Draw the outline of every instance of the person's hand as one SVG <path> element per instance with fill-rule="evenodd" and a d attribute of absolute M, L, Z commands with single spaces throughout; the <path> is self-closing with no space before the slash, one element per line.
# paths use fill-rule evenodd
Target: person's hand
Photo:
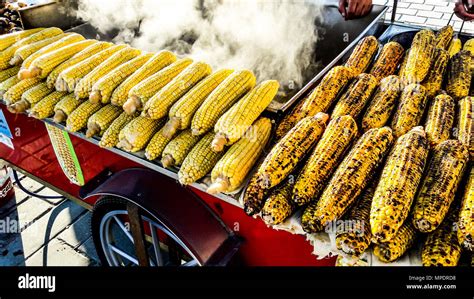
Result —
<path fill-rule="evenodd" d="M 454 10 L 455 14 L 461 19 L 466 21 L 470 21 L 474 19 L 474 14 L 471 14 L 467 12 L 462 0 L 458 0 L 455 5 Z"/>
<path fill-rule="evenodd" d="M 339 11 L 346 20 L 361 17 L 366 15 L 371 11 L 372 7 L 372 0 L 339 0 Z"/>

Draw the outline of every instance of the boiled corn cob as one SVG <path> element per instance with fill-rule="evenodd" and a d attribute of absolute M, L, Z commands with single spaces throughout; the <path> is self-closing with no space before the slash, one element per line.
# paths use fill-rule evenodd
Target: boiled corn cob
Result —
<path fill-rule="evenodd" d="M 0 37 L 0 51 L 2 51 L 19 41 L 43 30 L 45 29 L 43 28 L 35 28 L 33 29 L 26 30 L 15 32 L 16 33 L 5 34 L 1 36 Z"/>
<path fill-rule="evenodd" d="M 293 191 L 292 200 L 295 205 L 300 206 L 307 204 L 321 192 L 327 180 L 334 171 L 345 153 L 357 135 L 357 124 L 351 116 L 347 115 L 333 118 L 327 127 L 321 139 L 317 144 L 309 159 L 297 179 Z"/>
<path fill-rule="evenodd" d="M 65 121 L 70 114 L 83 102 L 81 101 L 76 99 L 73 94 L 69 94 L 65 96 L 55 105 L 54 110 L 54 114 L 53 119 L 56 123 L 60 123 Z"/>
<path fill-rule="evenodd" d="M 113 105 L 106 105 L 92 115 L 87 121 L 87 127 L 86 138 L 90 138 L 95 135 L 101 136 L 107 129 L 114 120 L 120 115 L 122 111 L 120 108 Z"/>
<path fill-rule="evenodd" d="M 458 38 L 453 38 L 448 48 L 448 53 L 450 57 L 451 58 L 459 52 L 461 51 L 462 47 L 462 43 L 460 39 Z"/>
<path fill-rule="evenodd" d="M 161 127 L 153 136 L 147 146 L 145 150 L 145 157 L 149 160 L 154 160 L 161 157 L 164 149 L 167 145 L 173 138 L 173 136 L 170 137 L 170 138 L 163 136 L 162 131 L 163 131 L 163 127 Z"/>
<path fill-rule="evenodd" d="M 140 116 L 138 116 L 131 121 L 120 131 L 119 136 L 119 141 L 117 147 L 129 152 L 136 152 L 144 148 L 153 136 L 163 124 L 163 120 L 155 120 L 147 118 Z"/>
<path fill-rule="evenodd" d="M 415 127 L 396 141 L 395 145 L 388 158 L 383 169 L 381 177 L 374 194 L 370 214 L 370 225 L 374 243 L 384 243 L 390 241 L 396 234 L 407 218 L 423 173 L 429 150 L 429 145 L 427 137 L 422 127 Z"/>
<path fill-rule="evenodd" d="M 260 118 L 247 130 L 248 134 L 243 136 L 239 141 L 229 148 L 229 149 L 219 162 L 214 167 L 211 174 L 212 183 L 207 190 L 209 193 L 214 194 L 221 192 L 232 192 L 238 189 L 242 184 L 247 175 L 258 159 L 263 151 L 265 146 L 269 140 L 272 126 L 269 118 Z"/>
<path fill-rule="evenodd" d="M 435 36 L 433 32 L 429 30 L 420 30 L 415 36 L 412 43 L 410 51 L 409 50 L 407 61 L 403 74 L 401 74 L 401 81 L 405 84 L 421 83 L 425 78 L 428 74 L 431 64 L 433 57 L 435 46 Z"/>
<path fill-rule="evenodd" d="M 415 126 L 419 125 L 424 112 L 427 100 L 427 94 L 426 90 L 422 85 L 416 84 L 410 84 L 404 88 L 400 98 L 400 100 L 391 124 L 392 129 L 395 136 L 398 137 L 406 133 Z"/>
<path fill-rule="evenodd" d="M 3 96 L 4 101 L 9 105 L 11 105 L 17 102 L 21 99 L 22 94 L 29 89 L 40 83 L 40 79 L 38 78 L 33 78 L 29 79 L 23 80 L 9 88 Z"/>
<path fill-rule="evenodd" d="M 75 110 L 68 115 L 66 122 L 66 129 L 72 132 L 76 132 L 86 127 L 87 126 L 88 118 L 92 116 L 95 113 L 102 107 L 101 104 L 96 103 L 92 103 L 85 101 L 79 105 Z"/>
<path fill-rule="evenodd" d="M 40 83 L 25 91 L 22 95 L 20 100 L 9 107 L 9 110 L 14 113 L 21 113 L 27 110 L 32 107 L 46 96 L 53 92 L 53 90 L 47 87 L 46 83 Z"/>
<path fill-rule="evenodd" d="M 135 115 L 128 115 L 127 113 L 123 112 L 111 123 L 111 124 L 101 137 L 101 141 L 99 142 L 99 146 L 107 148 L 116 146 L 119 141 L 119 134 L 122 129 L 133 119 L 137 116 Z"/>
<path fill-rule="evenodd" d="M 428 75 L 424 81 L 422 85 L 427 89 L 428 95 L 431 98 L 435 97 L 441 89 L 445 73 L 446 72 L 449 60 L 449 55 L 447 51 L 439 48 L 436 48 L 434 54 L 434 58 Z"/>
<path fill-rule="evenodd" d="M 373 251 L 374 255 L 381 261 L 387 263 L 392 262 L 403 256 L 406 251 L 412 247 L 415 242 L 416 238 L 416 232 L 413 226 L 408 219 L 399 230 L 397 234 L 389 241 L 385 243 L 375 244 Z"/>
<path fill-rule="evenodd" d="M 245 190 L 244 194 L 243 199 L 242 198 L 245 213 L 251 216 L 260 212 L 263 207 L 265 203 L 265 197 L 269 190 L 261 187 L 258 181 L 258 175 L 256 172 L 251 178 Z"/>
<path fill-rule="evenodd" d="M 361 192 L 365 188 L 372 173 L 376 169 L 388 150 L 392 142 L 393 138 L 391 129 L 387 127 L 382 127 L 384 128 L 368 130 L 357 142 L 335 171 L 318 201 L 311 202 L 304 211 L 302 218 L 302 223 L 303 229 L 307 232 L 318 232 L 323 230 L 325 226 L 342 217 L 351 205 L 358 197 Z"/>
<path fill-rule="evenodd" d="M 254 87 L 256 83 L 256 79 L 253 73 L 247 70 L 243 70 L 234 72 L 229 76 L 209 95 L 196 112 L 193 117 L 191 124 L 191 128 L 194 135 L 202 135 L 213 128 L 220 117 L 242 96 Z"/>
<path fill-rule="evenodd" d="M 43 119 L 51 116 L 54 115 L 54 108 L 57 103 L 67 94 L 63 92 L 54 91 L 42 99 L 31 108 L 29 112 L 29 115 L 38 119 Z"/>
<path fill-rule="evenodd" d="M 474 169 L 471 164 L 467 183 L 465 187 L 461 206 L 459 214 L 457 236 L 459 243 L 466 249 L 472 252 L 474 251 Z"/>
<path fill-rule="evenodd" d="M 395 42 L 390 42 L 385 44 L 379 56 L 370 71 L 370 75 L 371 74 L 379 81 L 386 77 L 394 74 L 396 70 L 403 58 L 405 50 L 399 43 Z"/>
<path fill-rule="evenodd" d="M 128 94 L 128 98 L 123 105 L 124 110 L 128 113 L 131 114 L 138 110 L 142 110 L 146 102 L 175 78 L 189 66 L 193 63 L 193 60 L 189 58 L 184 58 L 174 62 L 161 70 L 142 81 L 137 83 L 133 88 L 131 88 Z M 113 100 L 112 104 L 116 104 Z"/>
<path fill-rule="evenodd" d="M 68 34 L 64 33 L 63 33 L 46 39 L 44 39 L 34 43 L 23 46 L 19 48 L 15 51 L 14 55 L 10 61 L 10 65 L 21 65 L 23 61 L 31 55 L 36 52 L 42 48 L 51 44 L 63 38 Z"/>
<path fill-rule="evenodd" d="M 447 50 L 453 38 L 454 29 L 451 25 L 447 25 L 440 29 L 437 33 L 435 39 L 436 48 Z"/>
<path fill-rule="evenodd" d="M 217 152 L 212 151 L 211 146 L 212 141 L 214 137 L 214 133 L 210 132 L 205 135 L 202 138 L 193 148 L 186 157 L 183 162 L 178 173 L 178 178 L 180 183 L 184 185 L 188 185 L 193 183 L 203 177 L 210 172 L 215 165 L 223 156 L 224 152 Z"/>
<path fill-rule="evenodd" d="M 172 53 L 168 51 L 160 51 L 153 56 L 150 60 L 141 67 L 129 77 L 115 89 L 110 99 L 111 103 L 117 106 L 123 106 L 127 99 L 130 91 L 133 87 L 157 72 L 176 61 L 176 56 Z"/>
<path fill-rule="evenodd" d="M 212 72 L 212 68 L 207 63 L 201 62 L 195 62 L 184 70 L 169 83 L 148 100 L 144 106 L 143 114 L 153 119 L 159 119 L 167 116 L 170 108 L 176 101 L 200 81 Z"/>
<path fill-rule="evenodd" d="M 353 75 L 356 76 L 366 71 L 372 60 L 377 53 L 379 45 L 377 39 L 373 36 L 368 36 L 360 40 L 344 65 L 349 68 L 353 71 Z"/>
<path fill-rule="evenodd" d="M 4 94 L 12 87 L 18 83 L 20 82 L 16 74 L 14 75 L 8 79 L 0 83 L 0 95 L 2 98 L 3 99 Z"/>
<path fill-rule="evenodd" d="M 448 140 L 454 123 L 455 105 L 454 100 L 448 95 L 438 95 L 431 103 L 429 108 L 425 126 L 426 133 L 431 146 L 435 146 L 444 141 Z"/>
<path fill-rule="evenodd" d="M 169 121 L 167 122 L 163 131 L 164 136 L 167 137 L 174 135 L 178 129 L 180 130 L 184 130 L 190 127 L 192 118 L 195 112 L 206 99 L 220 83 L 221 84 L 234 70 L 222 69 L 208 76 L 201 81 L 187 93 L 182 97 L 170 108 L 169 115 Z"/>
<path fill-rule="evenodd" d="M 332 117 L 336 117 L 346 115 L 351 115 L 355 119 L 357 119 L 371 97 L 378 84 L 377 79 L 372 75 L 363 73 L 358 76 L 349 86 L 347 90 L 339 99 L 331 115 Z"/>
<path fill-rule="evenodd" d="M 456 190 L 459 184 L 469 157 L 467 148 L 460 142 L 456 140 L 447 140 L 436 146 L 427 168 L 426 174 L 415 202 L 413 213 L 413 224 L 418 231 L 425 233 L 435 230 L 442 222 L 450 206 L 454 199 Z"/>
<path fill-rule="evenodd" d="M 471 60 L 471 56 L 468 52 L 463 50 L 452 57 L 449 63 L 447 74 L 446 91 L 455 99 L 459 100 L 469 95 L 469 91 L 471 83 L 471 73 L 470 68 Z"/>
<path fill-rule="evenodd" d="M 189 128 L 182 132 L 168 143 L 164 149 L 162 153 L 162 157 L 161 162 L 164 168 L 169 168 L 177 165 L 181 165 L 185 158 L 189 152 L 200 139 L 200 136 L 194 136 Z M 165 135 L 164 138 L 168 138 Z"/>
<path fill-rule="evenodd" d="M 474 138 L 473 134 L 474 128 L 474 97 L 466 97 L 458 102 L 457 131 L 456 130 L 457 139 L 468 147 L 470 154 L 471 160 L 474 160 Z"/>
<path fill-rule="evenodd" d="M 214 128 L 216 135 L 211 147 L 215 151 L 220 151 L 224 150 L 224 146 L 228 146 L 233 144 L 239 140 L 248 130 L 248 129 L 252 124 L 268 106 L 276 95 L 278 91 L 279 87 L 278 81 L 272 80 L 268 80 L 263 82 L 253 89 L 226 112 L 217 122 Z"/>
<path fill-rule="evenodd" d="M 16 66 L 0 71 L 0 83 L 5 81 L 13 76 L 16 76 L 20 68 L 19 66 Z"/>
<path fill-rule="evenodd" d="M 291 192 L 293 187 L 292 180 L 288 179 L 283 185 L 277 188 L 270 194 L 266 200 L 261 212 L 262 214 L 262 218 L 267 225 L 277 225 L 281 223 L 289 217 L 294 212 L 295 208 L 291 200 Z"/>
<path fill-rule="evenodd" d="M 294 169 L 312 147 L 320 138 L 326 126 L 328 115 L 324 113 L 319 113 L 312 117 L 308 117 L 303 119 L 274 146 L 258 169 L 258 182 L 262 188 L 268 189 L 277 185 L 285 179 Z"/>

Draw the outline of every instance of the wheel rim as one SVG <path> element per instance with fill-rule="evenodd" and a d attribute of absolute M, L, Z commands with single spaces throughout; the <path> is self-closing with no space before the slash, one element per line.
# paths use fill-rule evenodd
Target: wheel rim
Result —
<path fill-rule="evenodd" d="M 138 259 L 135 254 L 133 237 L 121 217 L 128 216 L 127 210 L 115 210 L 105 214 L 100 223 L 99 231 L 99 235 L 102 248 L 107 261 L 110 266 L 138 266 Z M 151 234 L 145 241 L 149 255 L 149 262 L 150 266 L 198 266 L 200 264 L 186 245 L 172 232 L 163 225 L 144 216 L 141 216 L 142 222 L 147 223 Z M 164 234 L 171 243 L 165 244 L 160 238 Z"/>

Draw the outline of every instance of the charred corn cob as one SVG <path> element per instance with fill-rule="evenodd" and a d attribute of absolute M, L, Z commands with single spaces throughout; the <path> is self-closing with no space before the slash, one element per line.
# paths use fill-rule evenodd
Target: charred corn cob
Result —
<path fill-rule="evenodd" d="M 356 76 L 366 71 L 372 60 L 377 53 L 379 45 L 377 39 L 373 36 L 368 36 L 360 40 L 344 65 L 349 68 L 353 71 L 353 75 Z"/>
<path fill-rule="evenodd" d="M 265 197 L 269 190 L 261 187 L 258 182 L 258 175 L 256 172 L 251 178 L 245 190 L 244 194 L 243 199 L 242 198 L 245 213 L 251 216 L 255 214 L 260 212 L 264 205 L 265 201 Z"/>
<path fill-rule="evenodd" d="M 408 60 L 410 50 L 409 48 L 406 52 L 401 64 L 400 65 L 398 72 L 398 75 L 401 79 L 402 78 L 405 71 Z"/>
<path fill-rule="evenodd" d="M 123 105 L 125 111 L 130 114 L 143 109 L 145 103 L 158 92 L 184 71 L 187 67 L 193 63 L 193 60 L 189 58 L 184 58 L 179 60 L 178 60 L 142 81 L 137 83 L 133 88 L 131 88 L 128 94 L 128 98 Z"/>
<path fill-rule="evenodd" d="M 193 117 L 191 124 L 191 128 L 194 135 L 201 135 L 212 129 L 218 120 L 241 96 L 245 94 L 254 87 L 256 83 L 256 79 L 253 73 L 247 70 L 243 70 L 234 72 L 229 76 L 209 95 L 196 112 Z"/>
<path fill-rule="evenodd" d="M 474 127 L 474 120 L 473 122 L 474 114 L 474 97 L 467 97 L 458 102 L 457 132 L 457 139 L 468 147 L 470 154 L 471 160 L 474 160 L 474 139 L 473 135 Z"/>
<path fill-rule="evenodd" d="M 45 28 L 36 28 L 32 29 L 26 30 L 15 32 L 16 33 L 5 34 L 1 36 L 0 37 L 0 51 L 2 51 L 19 41 L 43 30 Z"/>
<path fill-rule="evenodd" d="M 203 62 L 195 62 L 184 70 L 169 83 L 148 100 L 145 104 L 143 114 L 154 119 L 159 119 L 167 116 L 170 108 L 176 101 L 200 81 L 212 72 L 212 68 L 207 64 Z"/>
<path fill-rule="evenodd" d="M 247 131 L 252 124 L 268 106 L 276 95 L 279 88 L 279 83 L 274 80 L 268 80 L 263 82 L 252 90 L 225 113 L 217 122 L 214 128 L 216 135 L 211 148 L 216 151 L 220 151 L 224 150 L 224 146 L 232 145 L 240 139 Z"/>
<path fill-rule="evenodd" d="M 437 33 L 435 39 L 436 48 L 447 50 L 453 37 L 453 35 L 454 31 L 452 26 L 451 25 L 447 25 L 440 29 Z"/>
<path fill-rule="evenodd" d="M 460 39 L 458 38 L 453 38 L 451 42 L 450 43 L 448 50 L 448 53 L 450 57 L 451 58 L 459 52 L 461 51 L 462 47 L 462 43 Z"/>
<path fill-rule="evenodd" d="M 203 177 L 210 172 L 216 163 L 220 160 L 224 153 L 225 152 L 217 152 L 212 151 L 211 146 L 212 141 L 214 137 L 214 133 L 210 132 L 208 134 L 204 135 L 200 141 L 196 144 L 186 157 L 183 162 L 178 173 L 179 182 L 184 185 L 188 185 L 193 183 Z"/>
<path fill-rule="evenodd" d="M 295 208 L 291 200 L 291 193 L 293 185 L 289 178 L 282 186 L 277 188 L 268 196 L 262 209 L 262 218 L 267 225 L 276 225 L 281 223 L 289 217 L 294 212 Z"/>
<path fill-rule="evenodd" d="M 107 74 L 102 77 L 93 85 L 90 93 L 89 100 L 94 103 L 100 103 L 106 104 L 110 102 L 110 99 L 115 88 L 121 84 L 125 80 L 154 56 L 154 53 L 146 53 L 134 58 L 129 61 L 124 63 L 111 71 Z"/>
<path fill-rule="evenodd" d="M 459 216 L 458 223 L 457 238 L 460 244 L 466 249 L 472 252 L 474 251 L 474 169 L 471 165 L 469 172 L 468 182 L 465 187 L 461 206 Z"/>
<path fill-rule="evenodd" d="M 176 165 L 181 165 L 185 158 L 189 152 L 200 139 L 200 137 L 192 135 L 191 129 L 189 129 L 182 132 L 168 143 L 164 149 L 162 153 L 162 157 L 161 162 L 165 168 L 169 168 Z M 164 138 L 168 138 L 165 135 Z"/>
<path fill-rule="evenodd" d="M 355 119 L 357 119 L 369 100 L 378 83 L 375 77 L 369 74 L 362 73 L 349 86 L 346 92 L 341 96 L 336 105 L 331 115 L 332 117 L 336 117 L 346 115 L 351 115 Z"/>
<path fill-rule="evenodd" d="M 375 191 L 372 203 L 370 215 L 370 225 L 374 243 L 384 243 L 390 241 L 396 234 L 407 218 L 423 173 L 424 167 L 428 156 L 429 146 L 427 137 L 422 127 L 415 127 L 397 140 L 395 145 L 388 158 L 383 169 L 381 177 Z"/>
<path fill-rule="evenodd" d="M 176 61 L 176 56 L 172 53 L 168 51 L 160 51 L 153 56 L 150 60 L 141 67 L 129 77 L 115 89 L 110 99 L 111 103 L 117 106 L 123 106 L 127 99 L 130 91 L 133 87 L 146 79 L 160 70 Z"/>
<path fill-rule="evenodd" d="M 396 70 L 403 58 L 405 50 L 399 43 L 395 42 L 390 42 L 385 44 L 379 56 L 370 71 L 370 75 L 371 74 L 379 81 L 386 77 L 394 74 Z"/>
<path fill-rule="evenodd" d="M 87 121 L 87 128 L 86 137 L 90 138 L 95 135 L 101 136 L 107 129 L 114 120 L 121 114 L 122 110 L 118 107 L 111 105 L 106 105 L 92 115 Z"/>
<path fill-rule="evenodd" d="M 13 67 L 6 69 L 2 71 L 0 71 L 0 83 L 5 81 L 13 76 L 16 76 L 20 68 L 19 66 L 14 66 L 16 67 Z"/>
<path fill-rule="evenodd" d="M 100 146 L 105 148 L 112 147 L 116 146 L 119 141 L 119 134 L 122 129 L 134 118 L 137 116 L 135 115 L 128 115 L 127 113 L 123 112 L 111 123 L 111 124 L 101 137 L 101 141 L 99 143 Z"/>
<path fill-rule="evenodd" d="M 162 156 L 162 153 L 164 149 L 171 140 L 172 140 L 173 136 L 170 137 L 170 138 L 163 136 L 162 132 L 163 128 L 162 126 L 159 131 L 154 134 L 147 146 L 145 150 L 145 157 L 149 160 L 154 160 Z"/>
<path fill-rule="evenodd" d="M 420 30 L 415 36 L 412 43 L 410 51 L 408 55 L 406 67 L 405 68 L 403 74 L 401 74 L 401 80 L 406 84 L 421 83 L 425 78 L 428 74 L 431 64 L 435 47 L 435 36 L 433 32 L 429 30 Z"/>
<path fill-rule="evenodd" d="M 394 116 L 392 120 L 391 126 L 396 137 L 403 135 L 415 126 L 419 125 L 424 112 L 427 100 L 427 94 L 426 90 L 422 85 L 416 84 L 411 84 L 405 87 L 401 95 L 399 103 Z"/>
<path fill-rule="evenodd" d="M 214 194 L 221 192 L 231 192 L 237 190 L 242 184 L 247 175 L 258 159 L 270 137 L 271 129 L 271 121 L 267 118 L 260 118 L 250 127 L 245 135 L 227 151 L 222 158 L 214 167 L 211 174 L 212 183 L 207 190 L 209 193 Z"/>
<path fill-rule="evenodd" d="M 434 53 L 434 57 L 429 73 L 427 77 L 424 81 L 422 85 L 426 88 L 429 97 L 433 99 L 441 89 L 445 73 L 446 72 L 449 60 L 449 55 L 447 51 L 439 48 L 437 48 Z"/>
<path fill-rule="evenodd" d="M 275 133 L 277 141 L 278 140 L 282 138 L 297 122 L 298 119 L 300 119 L 300 115 L 302 115 L 302 110 L 301 110 L 306 98 L 304 98 L 297 103 L 284 117 L 280 122 L 277 127 Z"/>
<path fill-rule="evenodd" d="M 15 75 L 6 80 L 1 83 L 0 84 L 0 95 L 3 99 L 3 97 L 8 90 L 15 85 L 20 82 L 16 74 Z"/>
<path fill-rule="evenodd" d="M 321 192 L 327 180 L 334 171 L 345 153 L 357 135 L 357 124 L 351 116 L 347 115 L 333 118 L 327 127 L 321 139 L 316 146 L 309 159 L 297 179 L 293 191 L 292 200 L 295 205 L 300 206 L 307 204 Z"/>
<path fill-rule="evenodd" d="M 416 232 L 413 226 L 408 219 L 399 230 L 397 234 L 389 241 L 385 243 L 375 244 L 373 251 L 374 255 L 381 261 L 387 263 L 392 262 L 403 256 L 406 251 L 412 247 L 415 242 L 416 236 Z"/>
<path fill-rule="evenodd" d="M 336 220 L 340 219 L 366 186 L 371 175 L 381 161 L 391 145 L 393 137 L 391 129 L 387 127 L 370 130 L 363 135 L 354 146 L 338 167 L 328 183 L 318 201 L 310 203 L 303 213 L 302 218 L 302 225 L 304 230 L 309 233 L 322 231 L 325 226 Z"/>
<path fill-rule="evenodd" d="M 47 87 L 46 83 L 40 83 L 25 91 L 22 95 L 20 100 L 9 107 L 9 111 L 16 113 L 21 113 L 27 110 L 32 107 L 46 96 L 50 94 L 53 90 Z"/>
<path fill-rule="evenodd" d="M 155 120 L 147 118 L 140 116 L 138 116 L 131 121 L 120 131 L 119 136 L 119 141 L 117 147 L 129 152 L 136 152 L 144 148 L 153 136 L 163 124 L 163 120 Z"/>
<path fill-rule="evenodd" d="M 10 105 L 14 104 L 20 100 L 23 93 L 29 89 L 40 83 L 40 79 L 38 78 L 33 78 L 29 79 L 23 80 L 14 85 L 7 90 L 3 97 L 4 101 L 9 105 Z"/>
<path fill-rule="evenodd" d="M 76 132 L 86 127 L 87 126 L 88 118 L 92 116 L 95 113 L 101 108 L 101 104 L 96 103 L 92 103 L 85 101 L 78 106 L 67 118 L 66 123 L 66 129 L 72 132 Z"/>
<path fill-rule="evenodd" d="M 427 168 L 426 174 L 415 202 L 413 213 L 413 224 L 418 231 L 425 233 L 435 230 L 442 222 L 453 200 L 464 170 L 469 158 L 467 148 L 460 142 L 456 140 L 447 140 L 436 146 Z"/>
<path fill-rule="evenodd" d="M 431 103 L 429 108 L 425 126 L 427 137 L 433 147 L 444 141 L 448 140 L 454 123 L 455 105 L 454 100 L 448 95 L 438 95 Z"/>
<path fill-rule="evenodd" d="M 10 65 L 21 65 L 23 61 L 31 55 L 36 52 L 42 48 L 51 44 L 63 38 L 68 34 L 64 33 L 63 33 L 46 39 L 44 39 L 34 43 L 23 46 L 17 49 L 14 54 L 11 60 L 10 61 Z"/>
<path fill-rule="evenodd" d="M 42 99 L 31 108 L 29 112 L 29 115 L 38 119 L 43 119 L 52 116 L 54 113 L 54 108 L 57 103 L 67 94 L 63 92 L 54 91 Z"/>
<path fill-rule="evenodd" d="M 262 188 L 269 189 L 277 185 L 285 179 L 294 169 L 311 148 L 320 138 L 326 126 L 328 115 L 324 113 L 319 113 L 312 117 L 308 117 L 303 119 L 274 146 L 258 169 L 258 182 Z"/>
<path fill-rule="evenodd" d="M 474 55 L 474 38 L 472 38 L 468 40 L 464 43 L 463 48 L 463 50 L 470 52 L 471 55 Z"/>
<path fill-rule="evenodd" d="M 56 123 L 60 123 L 64 122 L 67 118 L 82 102 L 82 101 L 76 99 L 73 94 L 69 94 L 65 96 L 55 105 L 54 110 L 54 115 L 53 119 Z"/>
<path fill-rule="evenodd" d="M 449 95 L 458 100 L 469 95 L 469 91 L 471 83 L 471 73 L 470 68 L 471 60 L 471 56 L 468 52 L 463 50 L 452 57 L 449 63 L 447 74 L 447 78 L 446 89 Z"/>
<path fill-rule="evenodd" d="M 223 69 L 212 74 L 205 78 L 201 81 L 187 93 L 182 97 L 170 108 L 169 115 L 169 121 L 167 122 L 163 131 L 164 136 L 167 137 L 174 135 L 178 129 L 180 130 L 184 130 L 190 127 L 192 118 L 196 111 L 204 101 L 220 83 L 221 84 L 234 70 Z"/>

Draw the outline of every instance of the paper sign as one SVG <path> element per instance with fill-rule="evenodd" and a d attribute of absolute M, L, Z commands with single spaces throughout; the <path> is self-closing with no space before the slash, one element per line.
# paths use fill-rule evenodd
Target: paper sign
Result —
<path fill-rule="evenodd" d="M 2 134 L 7 137 L 11 139 L 13 138 L 13 136 L 11 132 L 6 119 L 4 115 L 3 110 L 0 109 L 0 134 Z"/>
<path fill-rule="evenodd" d="M 0 133 L 0 143 L 4 144 L 5 145 L 13 150 L 14 150 L 14 146 L 11 139 L 3 134 L 4 133 Z"/>

